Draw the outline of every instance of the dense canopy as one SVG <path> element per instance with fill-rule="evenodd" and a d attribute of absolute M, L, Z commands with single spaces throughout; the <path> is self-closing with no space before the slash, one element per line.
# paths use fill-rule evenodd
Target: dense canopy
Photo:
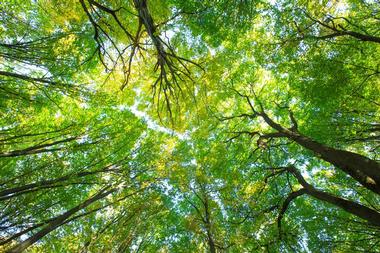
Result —
<path fill-rule="evenodd" d="M 380 252 L 380 2 L 375 0 L 118 0 L 4 0 L 0 2 L 0 252 L 335 252 Z"/>

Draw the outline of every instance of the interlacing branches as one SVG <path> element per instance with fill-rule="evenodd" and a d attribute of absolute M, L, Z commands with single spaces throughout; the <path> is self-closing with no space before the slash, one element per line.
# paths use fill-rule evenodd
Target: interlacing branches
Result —
<path fill-rule="evenodd" d="M 380 227 L 380 213 L 376 210 L 371 207 L 368 207 L 360 203 L 340 197 L 328 192 L 320 190 L 316 188 L 312 185 L 307 182 L 304 177 L 301 173 L 294 165 L 288 167 L 272 168 L 273 170 L 279 169 L 281 173 L 285 172 L 291 174 L 303 188 L 292 192 L 287 196 L 282 205 L 277 219 L 279 234 L 281 237 L 281 224 L 283 217 L 291 202 L 297 198 L 303 195 L 307 195 L 319 200 L 333 205 L 344 210 L 349 213 L 364 220 L 368 222 L 369 225 L 376 227 Z"/>
<path fill-rule="evenodd" d="M 343 36 L 351 37 L 361 41 L 364 41 L 376 43 L 380 43 L 380 37 L 373 35 L 369 34 L 366 30 L 359 26 L 360 25 L 355 24 L 346 17 L 335 17 L 327 15 L 326 19 L 322 21 L 314 17 L 308 13 L 304 12 L 305 14 L 313 23 L 305 30 L 296 25 L 297 28 L 301 37 L 306 38 L 320 39 L 321 40 L 330 39 Z M 318 36 L 309 35 L 305 35 L 305 32 L 312 29 L 311 28 L 316 25 L 317 25 L 322 29 L 326 30 L 326 34 L 316 35 Z M 350 29 L 352 28 L 362 31 L 360 32 Z"/>
<path fill-rule="evenodd" d="M 274 138 L 285 138 L 298 144 L 304 148 L 311 151 L 319 158 L 334 165 L 337 168 L 349 175 L 364 187 L 377 194 L 380 194 L 380 165 L 378 162 L 360 154 L 328 146 L 313 139 L 299 132 L 298 128 L 298 124 L 292 112 L 289 110 L 289 116 L 292 126 L 290 127 L 286 127 L 273 120 L 266 112 L 262 104 L 254 92 L 254 94 L 256 104 L 258 104 L 259 109 L 255 109 L 254 104 L 249 96 L 236 91 L 239 96 L 246 100 L 252 113 L 246 113 L 235 116 L 219 117 L 220 121 L 230 120 L 243 117 L 248 117 L 251 119 L 261 118 L 275 132 L 267 133 L 263 133 L 256 131 L 244 131 L 236 132 L 237 136 L 244 134 L 248 134 L 251 136 L 259 136 L 257 144 L 265 147 L 268 143 L 263 140 L 270 140 Z"/>
<path fill-rule="evenodd" d="M 97 45 L 96 52 L 99 58 L 106 70 L 112 72 L 120 62 L 124 77 L 124 81 L 120 88 L 122 90 L 128 85 L 131 76 L 133 63 L 138 53 L 145 60 L 144 52 L 148 52 L 148 46 L 153 46 L 155 53 L 156 63 L 153 69 L 159 75 L 152 85 L 153 97 L 157 102 L 158 112 L 163 108 L 159 101 L 164 100 L 164 106 L 168 111 L 171 118 L 172 110 L 171 106 L 173 103 L 178 104 L 178 100 L 183 90 L 182 85 L 186 85 L 184 81 L 193 81 L 190 64 L 202 69 L 199 64 L 192 60 L 184 58 L 178 55 L 174 47 L 170 44 L 169 39 L 165 40 L 160 36 L 160 32 L 149 10 L 147 0 L 133 0 L 133 6 L 122 6 L 114 9 L 98 2 L 93 0 L 80 0 L 81 5 L 89 20 L 94 30 L 94 39 Z M 114 22 L 119 29 L 123 32 L 125 39 L 121 42 L 114 39 L 112 33 L 116 28 L 109 23 Z M 136 29 L 130 28 L 126 22 L 123 21 L 127 18 L 131 19 L 138 24 Z M 108 22 L 107 17 L 112 17 Z M 145 33 L 149 38 L 144 37 Z"/>
<path fill-rule="evenodd" d="M 137 186 L 135 181 L 143 172 L 139 171 L 135 171 L 131 168 L 126 168 L 132 159 L 128 156 L 112 164 L 107 165 L 99 169 L 95 169 L 85 170 L 68 174 L 64 176 L 48 180 L 45 180 L 2 190 L 0 200 L 8 204 L 10 199 L 14 200 L 31 193 L 44 193 L 52 192 L 51 189 L 68 187 L 74 182 L 78 185 L 92 184 L 98 190 L 88 198 L 73 207 L 50 218 L 43 220 L 34 219 L 34 217 L 18 217 L 17 212 L 9 213 L 3 212 L 0 218 L 0 231 L 2 235 L 0 238 L 0 245 L 10 246 L 7 252 L 21 252 L 51 232 L 69 223 L 82 218 L 99 213 L 110 207 L 115 206 L 131 197 L 137 196 L 151 187 L 150 182 L 144 186 Z M 65 202 L 61 199 L 46 208 L 50 209 Z M 104 177 L 114 175 L 117 180 L 111 182 L 105 181 Z M 47 212 L 48 217 L 52 215 L 48 210 L 41 211 L 37 205 L 37 210 L 41 213 Z M 85 183 L 87 178 L 92 183 Z M 104 181 L 97 184 L 95 181 L 100 181 Z M 15 244 L 9 244 L 12 242 L 19 242 Z M 126 176 L 127 174 L 129 178 L 122 178 Z M 28 236 L 27 240 L 22 238 Z M 91 166 L 96 166 L 96 162 Z M 97 176 L 96 180 L 92 176 Z"/>
<path fill-rule="evenodd" d="M 371 29 L 360 24 L 360 22 L 349 17 L 339 16 L 334 16 L 330 14 L 326 14 L 321 18 L 315 16 L 308 11 L 303 9 L 294 9 L 308 19 L 307 20 L 309 21 L 302 24 L 295 20 L 289 22 L 294 29 L 295 33 L 288 38 L 280 40 L 282 41 L 278 44 L 284 44 L 290 42 L 308 40 L 314 40 L 318 41 L 323 40 L 327 41 L 342 37 L 351 38 L 359 41 L 373 43 L 380 43 L 380 37 L 378 33 L 378 29 Z M 367 19 L 372 19 L 375 23 L 379 20 L 375 17 L 367 17 Z"/>

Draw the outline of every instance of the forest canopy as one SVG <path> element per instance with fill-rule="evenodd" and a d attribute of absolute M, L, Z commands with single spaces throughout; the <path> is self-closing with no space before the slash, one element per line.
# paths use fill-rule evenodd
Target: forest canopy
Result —
<path fill-rule="evenodd" d="M 0 252 L 261 252 L 380 252 L 380 2 L 376 0 L 187 0 L 2 0 L 0 4 Z"/>

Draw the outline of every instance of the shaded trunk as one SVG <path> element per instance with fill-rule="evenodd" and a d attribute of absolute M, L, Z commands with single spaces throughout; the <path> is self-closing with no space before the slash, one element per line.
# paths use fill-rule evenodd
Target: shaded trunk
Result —
<path fill-rule="evenodd" d="M 215 244 L 213 240 L 212 236 L 208 230 L 207 232 L 208 240 L 209 250 L 210 248 L 210 253 L 216 253 L 216 249 Z"/>
<path fill-rule="evenodd" d="M 315 37 L 316 36 L 309 36 L 310 38 L 321 39 L 326 39 L 344 36 L 350 36 L 355 38 L 361 41 L 366 41 L 371 42 L 380 43 L 380 37 L 373 36 L 359 33 L 358 32 L 350 31 L 343 31 L 333 30 L 336 32 L 327 35 Z"/>
<path fill-rule="evenodd" d="M 322 191 L 317 189 L 313 186 L 306 182 L 306 181 L 300 173 L 299 171 L 292 167 L 290 167 L 289 170 L 297 179 L 300 184 L 304 187 L 303 192 L 317 199 L 324 201 L 341 208 L 346 211 L 362 219 L 367 221 L 371 224 L 380 227 L 380 213 L 372 209 L 353 201 L 347 200 Z"/>
<path fill-rule="evenodd" d="M 306 189 L 304 188 L 297 191 L 290 193 L 283 203 L 277 220 L 277 224 L 279 232 L 279 236 L 281 240 L 282 237 L 281 226 L 281 222 L 283 217 L 291 202 L 300 196 L 306 194 Z"/>
<path fill-rule="evenodd" d="M 359 33 L 352 31 L 342 31 L 343 34 L 348 35 L 349 35 L 358 39 L 362 41 L 368 41 L 373 42 L 380 43 L 380 37 L 373 36 Z"/>
<path fill-rule="evenodd" d="M 205 219 L 204 217 L 205 226 L 207 233 L 207 239 L 210 252 L 211 253 L 216 253 L 216 248 L 214 240 L 212 234 L 211 229 L 211 220 L 209 210 L 208 200 L 207 197 L 206 197 L 203 202 L 205 211 Z"/>
<path fill-rule="evenodd" d="M 332 164 L 346 173 L 368 189 L 380 195 L 380 164 L 377 162 L 359 154 L 326 146 L 303 135 L 294 130 L 290 130 L 283 127 L 275 122 L 265 113 L 260 114 L 268 125 L 279 132 L 285 137 L 294 141 L 305 148 L 314 152 L 320 158 Z"/>
<path fill-rule="evenodd" d="M 374 225 L 380 227 L 380 214 L 374 210 L 355 202 L 334 196 L 331 194 L 313 188 L 312 187 L 311 189 L 307 189 L 306 193 L 311 196 L 318 199 L 329 203 L 341 208 L 350 213 L 360 218 L 365 220 Z"/>
<path fill-rule="evenodd" d="M 49 233 L 62 225 L 66 223 L 66 220 L 79 211 L 85 208 L 95 202 L 103 198 L 116 191 L 116 189 L 112 189 L 107 191 L 103 190 L 97 194 L 71 209 L 51 220 L 45 227 L 35 234 L 24 241 L 17 244 L 12 248 L 5 252 L 10 253 L 18 253 L 23 251 L 30 246 L 42 238 Z"/>

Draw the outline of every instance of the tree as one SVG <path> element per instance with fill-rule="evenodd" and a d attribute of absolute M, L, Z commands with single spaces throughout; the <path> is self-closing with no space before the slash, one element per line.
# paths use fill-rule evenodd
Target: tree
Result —
<path fill-rule="evenodd" d="M 231 1 L 125 0 L 33 1 L 6 0 L 0 4 L 0 252 L 316 252 L 380 252 L 380 171 L 379 154 L 380 128 L 379 37 L 379 4 L 375 1 Z"/>

